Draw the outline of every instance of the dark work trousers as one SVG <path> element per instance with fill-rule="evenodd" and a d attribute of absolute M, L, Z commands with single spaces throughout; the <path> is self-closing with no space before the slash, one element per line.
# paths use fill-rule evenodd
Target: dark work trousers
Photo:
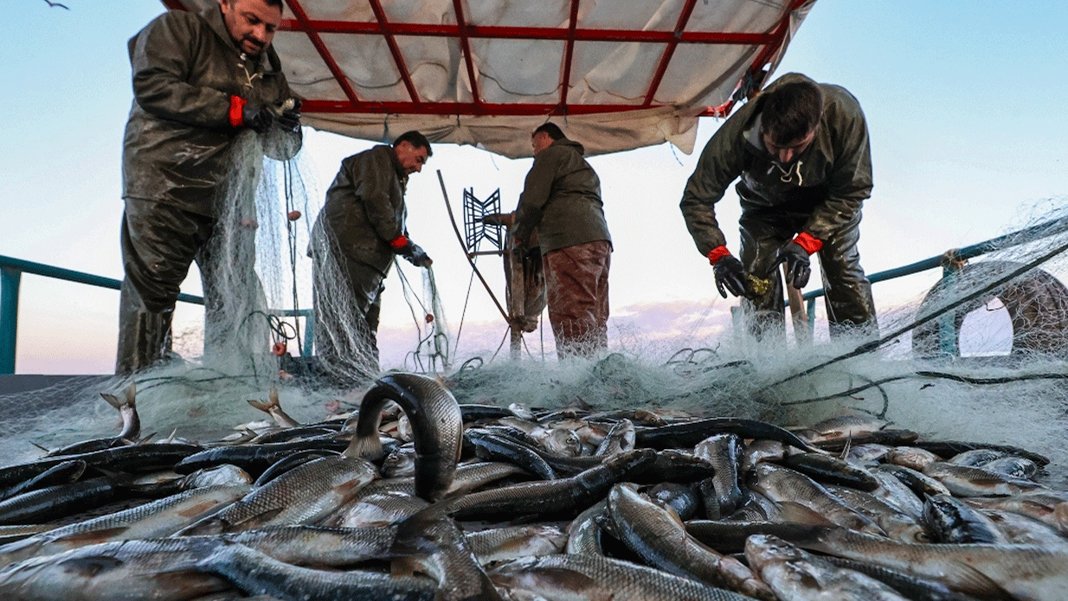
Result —
<path fill-rule="evenodd" d="M 609 316 L 609 289 L 608 280 L 612 247 L 610 243 L 602 240 L 570 246 L 548 252 L 544 256 L 544 272 L 549 318 L 556 342 L 558 357 L 563 358 L 574 355 L 591 356 L 607 347 L 607 323 Z"/>
<path fill-rule="evenodd" d="M 125 275 L 120 292 L 119 329 L 116 373 L 126 375 L 148 367 L 160 360 L 169 352 L 171 323 L 180 288 L 194 260 L 201 272 L 205 303 L 205 344 L 229 339 L 234 335 L 232 319 L 223 317 L 227 301 L 221 292 L 220 277 L 235 277 L 257 290 L 253 294 L 262 294 L 254 269 L 255 232 L 253 228 L 229 238 L 228 244 L 236 247 L 217 249 L 216 222 L 214 217 L 188 212 L 169 204 L 127 197 L 121 228 L 121 248 Z M 237 263 L 223 273 L 219 262 L 234 256 L 251 258 Z"/>
<path fill-rule="evenodd" d="M 317 355 L 327 371 L 353 366 L 364 373 L 341 373 L 335 374 L 344 379 L 365 380 L 374 377 L 380 371 L 377 341 L 383 285 L 386 274 L 367 264 L 344 256 L 334 248 L 334 252 L 320 253 L 315 249 L 313 285 L 315 313 L 315 346 Z"/>
<path fill-rule="evenodd" d="M 810 214 L 806 211 L 790 211 L 778 208 L 744 210 L 739 222 L 741 238 L 741 261 L 749 274 L 770 280 L 771 285 L 765 294 L 742 301 L 742 307 L 748 315 L 751 332 L 758 336 L 773 333 L 780 335 L 785 332 L 783 300 L 785 296 L 780 267 L 774 266 L 777 250 L 803 228 Z M 859 213 L 854 219 L 834 232 L 824 243 L 818 254 L 826 289 L 825 301 L 831 336 L 837 336 L 858 330 L 867 335 L 877 335 L 878 329 L 876 314 L 870 285 L 861 266 L 857 247 L 861 217 Z"/>

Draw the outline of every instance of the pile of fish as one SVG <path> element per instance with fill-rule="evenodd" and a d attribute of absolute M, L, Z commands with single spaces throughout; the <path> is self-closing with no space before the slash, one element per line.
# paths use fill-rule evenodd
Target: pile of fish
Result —
<path fill-rule="evenodd" d="M 1064 599 L 1068 593 L 1068 493 L 1039 484 L 1047 458 L 1020 448 L 922 439 L 872 416 L 856 413 L 793 430 L 760 421 L 729 417 L 702 418 L 641 409 L 608 411 L 460 405 L 444 384 L 423 375 L 396 373 L 381 377 L 367 392 L 357 413 L 302 425 L 282 411 L 276 391 L 252 405 L 270 414 L 273 424 L 210 443 L 141 440 L 134 391 L 108 399 L 124 416 L 121 434 L 53 450 L 36 461 L 0 468 L 0 599 L 272 599 L 477 600 L 589 600 L 1016 599 Z"/>

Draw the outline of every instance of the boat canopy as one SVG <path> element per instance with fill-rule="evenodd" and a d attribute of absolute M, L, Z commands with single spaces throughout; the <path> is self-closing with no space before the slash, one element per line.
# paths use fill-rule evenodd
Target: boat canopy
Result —
<path fill-rule="evenodd" d="M 472 145 L 512 158 L 531 156 L 529 136 L 534 128 L 551 118 L 564 125 L 569 136 L 581 141 L 591 155 L 670 142 L 687 154 L 693 151 L 699 116 L 726 116 L 735 102 L 761 87 L 773 72 L 793 35 L 816 0 L 454 0 L 284 0 L 283 22 L 273 41 L 292 89 L 303 98 L 303 123 L 320 130 L 373 141 L 389 140 L 409 129 L 419 129 L 433 141 Z M 201 10 L 218 0 L 162 0 L 169 9 Z"/>

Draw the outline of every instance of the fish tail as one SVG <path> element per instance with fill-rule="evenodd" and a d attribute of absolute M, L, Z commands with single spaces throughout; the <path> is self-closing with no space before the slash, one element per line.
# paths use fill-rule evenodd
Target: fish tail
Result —
<path fill-rule="evenodd" d="M 342 454 L 346 457 L 364 458 L 371 461 L 375 461 L 382 458 L 385 453 L 377 432 L 370 435 L 364 436 L 353 436 L 349 445 Z"/>

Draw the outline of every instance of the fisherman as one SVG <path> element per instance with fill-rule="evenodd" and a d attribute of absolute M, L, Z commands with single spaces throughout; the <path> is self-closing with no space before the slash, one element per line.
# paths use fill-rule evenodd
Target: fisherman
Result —
<path fill-rule="evenodd" d="M 380 145 L 343 159 L 338 175 L 326 193 L 326 201 L 313 229 L 310 253 L 315 260 L 314 282 L 317 354 L 327 370 L 343 361 L 356 360 L 363 372 L 361 378 L 373 377 L 379 370 L 377 338 L 383 281 L 388 274 L 395 256 L 399 255 L 418 267 L 430 267 L 433 261 L 421 247 L 410 240 L 405 225 L 407 211 L 404 196 L 409 176 L 420 171 L 432 153 L 429 141 L 419 131 L 409 131 L 396 138 L 392 146 Z"/>
<path fill-rule="evenodd" d="M 584 157 L 584 146 L 567 138 L 557 125 L 550 122 L 535 128 L 531 138 L 535 158 L 516 209 L 513 234 L 520 247 L 530 246 L 536 231 L 543 260 L 547 305 L 559 357 L 590 356 L 607 347 L 607 322 L 609 315 L 609 293 L 608 280 L 612 245 L 603 210 L 599 178 Z"/>
<path fill-rule="evenodd" d="M 283 14 L 282 0 L 223 0 L 199 13 L 174 10 L 157 17 L 129 41 L 134 99 L 126 127 L 123 155 L 123 194 L 125 209 L 120 232 L 125 276 L 121 288 L 119 333 L 116 374 L 131 374 L 170 356 L 170 326 L 180 287 L 194 259 L 201 269 L 206 309 L 206 341 L 224 305 L 232 301 L 219 296 L 220 267 L 226 255 L 254 256 L 254 217 L 246 217 L 245 230 L 232 238 L 241 248 L 218 248 L 220 232 L 231 225 L 219 222 L 229 190 L 248 186 L 229 168 L 235 143 L 241 136 L 259 135 L 277 159 L 288 159 L 299 150 L 301 142 L 299 102 L 295 101 L 271 42 Z M 257 282 L 250 259 L 246 265 L 235 266 Z"/>
<path fill-rule="evenodd" d="M 878 331 L 870 284 L 862 269 L 857 248 L 862 205 L 872 190 L 872 170 L 866 121 L 857 99 L 842 86 L 817 83 L 802 74 L 786 74 L 724 122 L 704 148 L 697 167 L 687 182 L 679 207 L 699 251 L 711 261 L 719 294 L 741 296 L 743 309 L 754 318 L 749 325 L 755 334 L 785 331 L 782 281 L 776 267 L 784 262 L 787 284 L 800 290 L 809 282 L 811 254 L 820 254 L 831 334 L 837 336 L 856 328 L 869 335 Z M 739 177 L 741 258 L 731 255 L 713 209 L 730 183 Z"/>

